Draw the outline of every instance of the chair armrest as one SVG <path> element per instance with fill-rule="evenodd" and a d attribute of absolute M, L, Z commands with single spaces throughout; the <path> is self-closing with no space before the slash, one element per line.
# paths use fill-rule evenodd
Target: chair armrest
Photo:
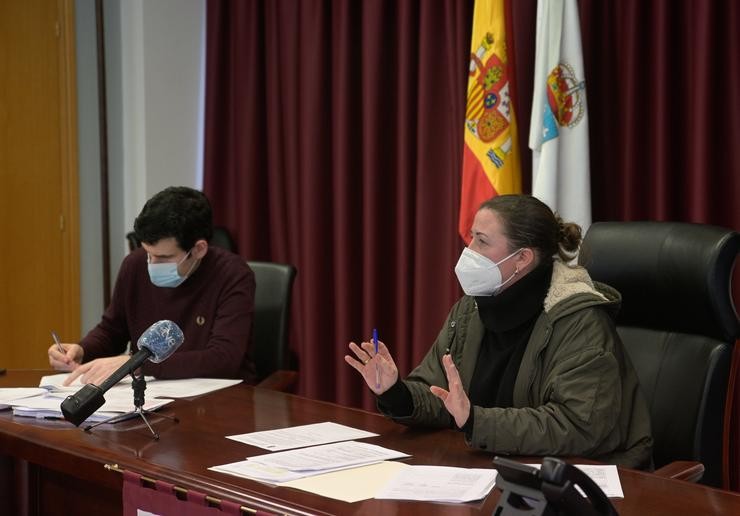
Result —
<path fill-rule="evenodd" d="M 258 387 L 270 389 L 288 393 L 295 393 L 298 379 L 298 371 L 282 370 L 276 370 L 256 385 Z"/>
<path fill-rule="evenodd" d="M 655 474 L 662 477 L 686 481 L 695 483 L 699 481 L 703 476 L 705 469 L 704 465 L 702 463 L 694 461 L 675 461 L 655 470 Z"/>

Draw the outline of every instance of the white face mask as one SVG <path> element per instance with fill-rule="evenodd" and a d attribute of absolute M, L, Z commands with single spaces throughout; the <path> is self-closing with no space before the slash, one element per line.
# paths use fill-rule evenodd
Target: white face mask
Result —
<path fill-rule="evenodd" d="M 521 249 L 512 253 L 498 262 L 494 262 L 477 252 L 467 247 L 463 250 L 455 268 L 455 272 L 459 282 L 466 295 L 473 296 L 489 296 L 494 295 L 507 283 L 516 275 L 516 271 L 507 280 L 502 282 L 501 272 L 498 265 L 502 263 L 518 253 Z"/>

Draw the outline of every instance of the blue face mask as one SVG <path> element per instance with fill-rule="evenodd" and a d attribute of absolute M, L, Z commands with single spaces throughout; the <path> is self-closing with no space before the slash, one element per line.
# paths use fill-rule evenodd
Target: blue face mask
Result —
<path fill-rule="evenodd" d="M 148 263 L 148 270 L 151 282 L 156 286 L 161 287 L 173 288 L 178 286 L 184 282 L 192 271 L 197 261 L 193 265 L 185 276 L 180 276 L 178 272 L 178 266 L 186 260 L 191 253 L 191 249 L 180 262 L 174 263 Z"/>

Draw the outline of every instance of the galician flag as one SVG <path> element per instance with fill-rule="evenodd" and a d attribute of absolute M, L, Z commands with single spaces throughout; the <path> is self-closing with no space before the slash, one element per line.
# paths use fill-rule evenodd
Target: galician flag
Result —
<path fill-rule="evenodd" d="M 513 63 L 512 46 L 507 43 L 505 0 L 476 0 L 474 10 L 464 141 L 461 198 L 459 218 L 459 232 L 465 242 L 469 242 L 469 232 L 476 212 L 482 202 L 496 195 L 521 192 L 520 158 L 514 109 L 511 97 L 513 90 Z"/>
<path fill-rule="evenodd" d="M 529 145 L 533 152 L 533 164 L 532 193 L 555 211 L 566 221 L 577 222 L 586 232 L 591 222 L 590 180 L 587 103 L 579 19 L 576 0 L 538 0 L 534 86 Z"/>

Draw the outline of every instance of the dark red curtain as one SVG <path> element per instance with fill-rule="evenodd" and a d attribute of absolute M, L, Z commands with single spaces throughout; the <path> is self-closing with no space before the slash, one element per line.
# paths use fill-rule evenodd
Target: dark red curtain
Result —
<path fill-rule="evenodd" d="M 617 1 L 581 0 L 581 22 L 589 105 L 593 212 L 594 220 L 668 220 L 707 223 L 740 229 L 740 209 L 736 203 L 740 196 L 740 3 L 734 0 L 623 0 Z"/>
<path fill-rule="evenodd" d="M 298 268 L 291 333 L 301 372 L 299 392 L 311 397 L 371 408 L 371 399 L 358 374 L 343 362 L 349 340 L 368 339 L 374 327 L 391 349 L 402 372 L 408 372 L 430 346 L 459 290 L 452 270 L 462 247 L 456 231 L 459 179 L 472 3 L 456 1 L 209 1 L 207 11 L 207 40 L 205 190 L 214 205 L 215 219 L 234 234 L 242 257 L 294 263 Z"/>
<path fill-rule="evenodd" d="M 300 394 L 371 409 L 372 401 L 357 374 L 342 362 L 348 340 L 368 338 L 374 326 L 391 349 L 403 374 L 423 357 L 459 292 L 453 271 L 461 246 L 456 230 L 472 0 L 240 0 L 208 0 L 207 31 L 205 190 L 214 203 L 216 221 L 232 231 L 242 257 L 294 263 L 298 269 L 291 332 L 301 371 Z M 669 220 L 709 223 L 740 229 L 740 80 L 740 3 L 733 0 L 580 0 L 580 8 L 590 127 L 593 220 Z M 531 106 L 536 0 L 512 1 L 520 141 L 526 147 Z M 531 183 L 529 151 L 523 148 L 525 192 Z"/>

